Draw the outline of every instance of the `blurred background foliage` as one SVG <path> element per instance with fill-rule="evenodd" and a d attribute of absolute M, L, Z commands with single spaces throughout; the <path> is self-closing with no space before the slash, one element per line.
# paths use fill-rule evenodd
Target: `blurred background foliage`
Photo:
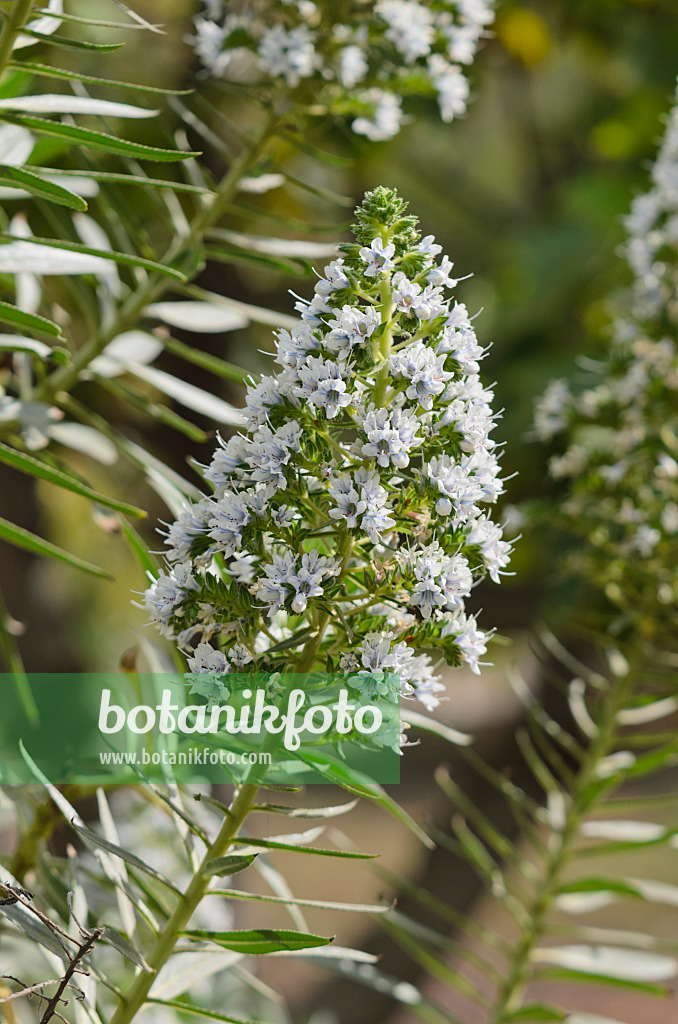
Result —
<path fill-rule="evenodd" d="M 472 69 L 473 101 L 466 119 L 443 126 L 431 101 L 420 100 L 410 123 L 392 143 L 367 143 L 344 127 L 316 122 L 307 141 L 333 156 L 321 163 L 290 143 L 278 142 L 273 159 L 315 192 L 289 184 L 261 195 L 240 195 L 227 217 L 233 230 L 335 243 L 343 238 L 351 210 L 365 190 L 381 183 L 398 188 L 420 214 L 424 232 L 434 232 L 462 275 L 475 275 L 459 285 L 458 296 L 478 317 L 479 338 L 494 345 L 483 372 L 496 381 L 496 406 L 505 410 L 497 434 L 506 447 L 507 501 L 511 507 L 548 496 L 544 451 L 528 437 L 534 399 L 549 379 L 568 371 L 577 355 L 606 344 L 610 295 L 625 284 L 627 271 L 618 251 L 624 236 L 621 220 L 635 194 L 643 189 L 678 68 L 678 17 L 673 0 L 544 0 L 533 3 L 502 2 L 493 34 Z M 36 519 L 57 544 L 78 534 L 78 553 L 112 570 L 115 584 L 81 578 L 64 566 L 30 560 L 4 549 L 5 577 L 20 573 L 7 597 L 11 612 L 25 622 L 26 667 L 102 669 L 116 665 L 123 651 L 137 643 L 145 615 L 129 603 L 129 592 L 145 587 L 142 574 L 106 516 L 93 522 L 88 506 L 65 493 L 43 487 L 33 508 L 15 509 L 27 496 L 3 476 L 3 514 Z M 188 39 L 196 6 L 184 0 L 138 0 L 139 13 L 165 26 L 166 35 L 125 34 L 125 48 L 108 56 L 106 74 L 115 79 L 133 67 L 137 81 L 179 89 L 201 84 Z M 541 614 L 554 566 L 549 541 L 530 530 L 516 548 L 513 578 L 501 589 L 488 583 L 477 599 L 504 632 L 520 630 Z M 290 314 L 293 302 L 288 289 L 310 295 L 313 280 L 270 266 L 211 263 L 198 280 L 204 288 Z M 201 444 L 153 421 L 143 412 L 123 411 L 99 388 L 100 410 L 128 435 L 193 479 L 186 458 L 208 461 L 214 438 L 214 422 L 197 419 L 209 438 Z M 177 338 L 255 372 L 268 369 L 271 338 L 269 326 L 251 325 L 245 330 L 203 337 L 174 331 Z M 133 138 L 162 146 L 179 127 L 215 175 L 223 171 L 225 158 L 186 121 L 180 96 L 161 119 L 132 125 Z M 150 513 L 141 529 L 151 548 L 160 548 L 153 525 L 168 512 L 127 467 L 102 467 L 86 459 L 87 476 L 93 486 L 106 490 L 111 478 Z M 205 115 L 227 145 L 260 114 L 241 94 L 211 85 L 209 99 L 220 107 L 228 121 Z M 166 353 L 159 365 L 206 388 L 215 388 L 215 377 Z M 94 0 L 72 1 L 72 12 L 110 18 L 110 5 Z M 144 190 L 120 190 L 118 198 L 144 222 Z M 58 54 L 97 74 L 97 54 Z M 237 405 L 242 398 L 237 384 L 217 382 L 225 398 Z M 345 197 L 342 205 L 324 199 L 325 189 Z M 47 47 L 34 58 L 50 61 Z M 73 34 L 92 30 L 73 24 Z M 324 230 L 303 230 L 311 222 Z"/>

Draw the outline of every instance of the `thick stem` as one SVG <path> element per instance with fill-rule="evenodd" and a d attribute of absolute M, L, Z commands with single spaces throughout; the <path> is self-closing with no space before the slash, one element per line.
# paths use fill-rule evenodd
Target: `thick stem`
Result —
<path fill-rule="evenodd" d="M 381 302 L 379 310 L 383 324 L 387 325 L 380 336 L 378 354 L 381 364 L 376 377 L 376 382 L 372 400 L 378 408 L 383 406 L 389 379 L 389 371 L 388 362 L 391 351 L 393 336 L 391 322 L 393 315 L 393 301 L 390 275 L 387 275 L 382 283 L 381 292 Z"/>
<path fill-rule="evenodd" d="M 161 969 L 165 965 L 175 948 L 179 935 L 186 927 L 191 917 L 205 895 L 210 884 L 211 876 L 205 870 L 208 861 L 225 854 L 236 837 L 254 802 L 259 788 L 256 784 L 243 783 L 215 840 L 207 850 L 199 867 L 193 876 L 184 894 L 177 904 L 172 914 L 157 937 L 153 947 L 146 958 L 150 971 L 140 972 L 110 1020 L 110 1024 L 130 1024 L 144 1004 L 151 988 Z"/>
<path fill-rule="evenodd" d="M 6 19 L 0 37 L 0 76 L 1 78 L 10 59 L 16 38 L 28 20 L 33 4 L 33 0 L 14 0 L 9 12 L 5 14 Z"/>
<path fill-rule="evenodd" d="M 602 713 L 597 735 L 587 750 L 573 784 L 564 824 L 555 847 L 545 861 L 543 878 L 531 904 L 526 911 L 530 926 L 523 934 L 515 948 L 507 978 L 501 988 L 488 1024 L 503 1024 L 520 1008 L 524 992 L 532 971 L 532 953 L 542 939 L 548 914 L 561 882 L 561 873 L 569 861 L 572 846 L 579 833 L 582 819 L 588 808 L 585 795 L 590 784 L 595 780 L 597 764 L 613 749 L 616 736 L 617 716 L 626 703 L 633 680 L 632 671 L 623 679 L 612 683 Z"/>
<path fill-rule="evenodd" d="M 161 273 L 150 274 L 143 286 L 133 292 L 122 306 L 110 327 L 77 350 L 69 364 L 59 367 L 34 391 L 33 400 L 51 402 L 60 391 L 67 392 L 73 388 L 88 365 L 116 336 L 136 326 L 145 307 L 175 286 L 174 280 Z M 278 125 L 278 116 L 272 113 L 251 145 L 235 160 L 217 188 L 216 194 L 193 219 L 188 234 L 175 238 L 160 261 L 167 266 L 174 265 L 190 254 L 200 245 L 207 230 L 215 224 L 237 191 L 242 178 L 258 160 Z"/>

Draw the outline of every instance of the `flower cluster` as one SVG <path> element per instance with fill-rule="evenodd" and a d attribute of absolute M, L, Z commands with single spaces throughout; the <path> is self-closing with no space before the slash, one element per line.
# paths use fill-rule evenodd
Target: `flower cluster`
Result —
<path fill-rule="evenodd" d="M 205 0 L 205 11 L 195 19 L 196 33 L 192 40 L 198 58 L 212 76 L 238 81 L 274 82 L 297 94 L 299 102 L 318 114 L 328 110 L 351 119 L 352 130 L 373 140 L 389 139 L 397 134 L 403 121 L 402 100 L 404 95 L 436 95 L 442 119 L 447 123 L 465 112 L 470 90 L 463 68 L 471 64 L 477 49 L 494 17 L 494 0 L 379 0 L 341 6 L 342 24 L 332 19 L 332 4 L 317 4 L 310 0 L 257 0 L 253 2 L 224 4 L 221 0 Z"/>
<path fill-rule="evenodd" d="M 186 509 L 166 532 L 168 568 L 145 593 L 144 604 L 165 635 L 177 640 L 193 672 L 304 672 L 318 668 L 351 673 L 369 687 L 378 673 L 399 674 L 402 693 L 435 708 L 441 688 L 430 652 L 438 651 L 451 666 L 466 663 L 477 673 L 488 640 L 464 605 L 475 583 L 487 573 L 497 583 L 508 562 L 511 548 L 486 512 L 502 490 L 493 431 L 492 394 L 480 382 L 477 365 L 483 354 L 465 307 L 444 294 L 454 283 L 451 264 L 430 235 L 422 239 L 395 192 L 381 188 L 367 195 L 357 213 L 356 244 L 346 244 L 316 284 L 312 300 L 298 299 L 299 325 L 277 331 L 275 359 L 280 371 L 250 384 L 244 411 L 248 429 L 221 442 L 203 476 L 214 492 Z"/>
<path fill-rule="evenodd" d="M 614 320 L 612 344 L 599 364 L 590 363 L 590 386 L 576 389 L 564 380 L 552 381 L 536 407 L 535 428 L 542 441 L 561 434 L 566 442 L 562 452 L 551 459 L 551 475 L 571 480 L 571 494 L 562 507 L 568 529 L 588 540 L 578 563 L 614 604 L 645 630 L 673 629 L 678 600 L 678 410 L 678 97 L 653 169 L 651 190 L 635 199 L 626 222 L 629 237 L 624 251 L 634 278 L 623 310 Z"/>

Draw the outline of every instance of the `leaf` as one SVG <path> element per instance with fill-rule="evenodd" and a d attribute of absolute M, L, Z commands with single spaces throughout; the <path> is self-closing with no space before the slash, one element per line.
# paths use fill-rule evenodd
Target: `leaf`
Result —
<path fill-rule="evenodd" d="M 167 877 L 132 853 L 120 846 L 109 841 L 97 833 L 84 826 L 79 825 L 72 820 L 71 825 L 83 838 L 88 845 L 103 849 L 112 854 L 119 857 L 129 865 L 147 874 L 172 890 L 176 895 L 181 895 L 180 890 Z"/>
<path fill-rule="evenodd" d="M 256 901 L 321 909 L 335 911 L 379 914 L 388 912 L 392 907 L 385 904 L 368 904 L 350 903 L 311 899 L 304 899 L 291 896 L 287 897 L 280 896 L 253 894 L 248 891 L 228 889 L 223 890 L 217 889 L 208 890 L 208 895 L 217 895 L 231 899 L 235 899 L 247 901 Z"/>
<path fill-rule="evenodd" d="M 25 351 L 33 353 L 42 359 L 48 359 L 52 354 L 54 349 L 42 342 L 13 335 L 4 335 L 0 334 L 0 350 L 9 351 Z"/>
<path fill-rule="evenodd" d="M 101 937 L 103 941 L 110 945 L 125 957 L 143 970 L 150 971 L 150 968 L 137 949 L 134 948 L 122 933 L 110 926 L 105 926 Z"/>
<path fill-rule="evenodd" d="M 137 518 L 145 518 L 146 512 L 129 504 L 100 494 L 68 473 L 47 464 L 30 455 L 14 450 L 0 441 L 0 461 L 23 472 L 73 492 L 105 506 Z"/>
<path fill-rule="evenodd" d="M 407 708 L 401 708 L 401 720 L 423 731 L 439 736 L 455 745 L 466 746 L 473 742 L 473 736 L 461 732 L 422 714 L 412 711 Z"/>
<path fill-rule="evenodd" d="M 114 443 L 100 431 L 82 424 L 73 422 L 58 422 L 49 427 L 49 436 L 62 445 L 87 455 L 104 465 L 109 466 L 115 464 L 118 458 L 118 452 Z"/>
<path fill-rule="evenodd" d="M 9 324 L 13 327 L 18 327 L 47 338 L 56 339 L 61 338 L 61 331 L 57 324 L 43 317 L 31 313 L 27 313 L 8 303 L 0 300 L 0 322 Z"/>
<path fill-rule="evenodd" d="M 219 246 L 210 245 L 204 250 L 209 259 L 232 265 L 262 267 L 298 277 L 307 277 L 310 273 L 310 266 L 300 261 L 293 261 L 244 250 L 223 244 Z"/>
<path fill-rule="evenodd" d="M 66 273 L 105 273 L 108 269 L 104 261 L 112 261 L 119 264 L 139 267 L 184 281 L 186 277 L 177 270 L 151 260 L 111 250 L 98 249 L 79 243 L 62 240 L 33 237 L 30 242 L 13 235 L 2 233 L 0 240 L 6 240 L 11 244 L 0 247 L 0 272 L 10 273 L 27 272 L 38 274 L 59 275 Z M 79 264 L 77 260 L 72 264 L 75 269 L 61 269 L 65 266 L 71 266 L 72 257 L 64 257 L 65 253 L 92 257 L 89 261 L 81 260 L 82 269 L 78 269 Z M 60 263 L 55 263 L 55 254 L 49 255 L 39 251 L 43 247 L 54 250 Z"/>
<path fill-rule="evenodd" d="M 0 906 L 0 914 L 7 918 L 28 937 L 32 944 L 37 944 L 47 949 L 66 963 L 70 963 L 70 957 L 67 951 L 48 927 L 19 905 Z"/>
<path fill-rule="evenodd" d="M 26 28 L 42 35 L 46 36 L 56 31 L 60 26 L 60 21 L 58 17 L 52 16 L 63 14 L 63 0 L 49 0 L 47 8 L 48 14 L 29 22 Z M 19 49 L 25 47 L 35 45 L 35 40 L 26 34 L 22 33 L 15 41 L 13 46 L 13 50 Z"/>
<path fill-rule="evenodd" d="M 209 371 L 216 376 L 243 384 L 247 381 L 248 374 L 238 367 L 218 357 L 194 348 L 173 338 L 165 338 L 163 347 L 168 351 L 191 363 Z"/>
<path fill-rule="evenodd" d="M 246 1021 L 239 1018 L 233 1018 L 209 1009 L 204 1008 L 178 1000 L 164 1000 L 148 998 L 146 1002 L 166 1006 L 184 1013 L 196 1015 L 230 1024 L 259 1024 L 259 1022 Z"/>
<path fill-rule="evenodd" d="M 87 209 L 87 203 L 79 196 L 68 189 L 45 178 L 28 169 L 6 165 L 0 165 L 0 187 L 18 187 L 39 198 L 73 209 L 83 211 Z"/>
<path fill-rule="evenodd" d="M 511 1013 L 503 1018 L 505 1024 L 521 1024 L 529 1022 L 564 1022 L 566 1018 L 565 1014 L 559 1009 L 542 1004 L 529 1004 Z"/>
<path fill-rule="evenodd" d="M 108 79 L 85 74 L 79 72 L 75 73 L 61 68 L 52 67 L 39 63 L 24 61 L 19 62 L 13 61 L 8 65 L 22 71 L 26 71 L 37 76 L 68 80 L 106 86 L 112 86 L 129 90 L 167 95 L 185 94 L 192 90 L 175 90 L 162 88 L 155 86 Z"/>
<path fill-rule="evenodd" d="M 21 34 L 39 42 L 47 42 L 56 47 L 69 50 L 91 50 L 99 52 L 113 52 L 122 48 L 126 44 L 122 43 L 97 43 L 60 36 L 54 37 L 48 36 L 43 32 L 26 27 Z"/>
<path fill-rule="evenodd" d="M 241 178 L 238 184 L 239 191 L 255 194 L 262 194 L 280 187 L 285 184 L 285 175 L 278 173 L 270 173 L 257 176 L 248 176 Z"/>
<path fill-rule="evenodd" d="M 236 837 L 231 841 L 235 844 L 241 844 L 256 849 L 260 848 L 301 853 L 311 855 L 361 860 L 374 859 L 377 855 L 366 854 L 349 851 L 316 848 L 263 839 Z"/>
<path fill-rule="evenodd" d="M 351 812 L 360 802 L 356 799 L 340 805 L 310 808 L 299 808 L 292 806 L 265 804 L 255 804 L 251 810 L 269 813 L 280 813 L 292 818 L 317 819 L 333 818 Z"/>
<path fill-rule="evenodd" d="M 219 424 L 241 426 L 247 421 L 241 412 L 223 400 L 196 386 L 171 375 L 166 372 L 130 361 L 124 363 L 126 370 L 188 408 L 212 419 Z"/>
<path fill-rule="evenodd" d="M 623 1024 L 623 1022 L 608 1017 L 604 1017 L 597 1014 L 581 1013 L 577 1013 L 568 1016 L 565 1020 L 565 1024 Z"/>
<path fill-rule="evenodd" d="M 187 293 L 216 305 L 239 312 L 250 320 L 258 323 L 269 324 L 276 327 L 284 327 L 291 328 L 299 325 L 299 319 L 288 314 L 246 303 L 205 290 L 194 285 L 187 285 L 183 290 Z"/>
<path fill-rule="evenodd" d="M 249 251 L 273 256 L 306 258 L 314 260 L 335 257 L 337 253 L 336 244 L 292 239 L 274 238 L 245 234 L 222 228 L 214 228 L 210 233 L 210 237 L 228 242 Z"/>
<path fill-rule="evenodd" d="M 164 162 L 184 160 L 201 155 L 194 152 L 157 148 L 121 139 L 98 130 L 65 124 L 57 121 L 18 114 L 10 114 L 6 113 L 3 118 L 10 123 L 20 125 L 38 133 L 118 155 L 145 160 Z"/>
<path fill-rule="evenodd" d="M 249 322 L 246 316 L 230 308 L 212 303 L 197 301 L 173 301 L 152 304 L 144 310 L 144 314 L 161 320 L 171 326 L 198 333 L 218 333 L 240 329 L 246 326 Z"/>
<path fill-rule="evenodd" d="M 112 575 L 105 570 L 82 559 L 22 528 L 0 517 L 0 539 L 38 555 L 53 558 L 64 562 L 72 567 L 92 575 L 106 579 L 113 579 Z"/>
<path fill-rule="evenodd" d="M 678 974 L 678 962 L 672 957 L 631 949 L 622 949 L 618 947 L 578 945 L 565 946 L 535 949 L 533 955 L 534 962 L 551 964 L 581 973 L 633 982 L 658 982 L 668 980 Z"/>
<path fill-rule="evenodd" d="M 30 132 L 20 126 L 5 124 L 0 124 L 0 162 L 5 165 L 18 166 L 23 166 L 31 155 L 34 145 L 34 139 Z"/>
<path fill-rule="evenodd" d="M 125 362 L 132 360 L 137 363 L 144 364 L 152 362 L 163 350 L 163 342 L 154 336 L 143 331 L 137 330 L 132 330 L 119 335 L 106 346 L 100 355 L 94 358 L 89 365 L 90 370 L 99 376 L 108 377 L 114 377 L 126 372 Z"/>
<path fill-rule="evenodd" d="M 148 1001 L 153 1002 L 173 999 L 216 974 L 230 969 L 241 959 L 241 955 L 223 949 L 213 952 L 202 952 L 198 958 L 194 952 L 176 952 L 160 971 L 151 988 Z"/>
<path fill-rule="evenodd" d="M 88 97 L 63 94 L 43 94 L 39 95 L 0 98 L 0 110 L 6 110 L 31 113 L 50 114 L 77 114 L 136 119 L 157 116 L 159 111 L 121 103 Z"/>
<path fill-rule="evenodd" d="M 255 860 L 256 854 L 250 855 L 229 855 L 216 858 L 208 861 L 204 867 L 204 873 L 212 875 L 229 876 L 237 873 L 249 867 Z"/>
<path fill-rule="evenodd" d="M 181 934 L 194 939 L 207 939 L 230 950 L 248 955 L 262 955 L 282 951 L 300 950 L 328 945 L 333 939 L 313 934 L 281 929 L 251 929 L 231 931 L 217 932 L 199 930 L 183 931 Z"/>
<path fill-rule="evenodd" d="M 579 831 L 584 837 L 603 839 L 618 842 L 638 844 L 653 843 L 668 837 L 671 833 L 662 825 L 646 821 L 620 820 L 592 820 L 583 823 Z"/>

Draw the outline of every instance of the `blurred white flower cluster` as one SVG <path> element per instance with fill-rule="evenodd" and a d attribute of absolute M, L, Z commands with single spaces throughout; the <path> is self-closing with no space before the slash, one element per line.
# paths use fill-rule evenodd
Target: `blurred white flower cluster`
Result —
<path fill-rule="evenodd" d="M 437 649 L 450 665 L 467 664 L 477 673 L 488 640 L 464 605 L 475 583 L 487 573 L 497 583 L 509 560 L 510 547 L 486 511 L 502 491 L 495 442 L 491 439 L 493 395 L 480 382 L 478 361 L 484 356 L 465 308 L 445 293 L 456 285 L 452 264 L 431 236 L 421 238 L 400 197 L 381 187 L 366 196 L 353 229 L 358 243 L 341 245 L 342 255 L 324 270 L 311 301 L 298 299 L 299 325 L 276 332 L 278 373 L 250 384 L 245 408 L 248 430 L 221 442 L 203 476 L 214 492 L 186 509 L 166 532 L 168 568 L 145 593 L 145 606 L 166 637 L 175 638 L 194 673 L 309 671 L 316 668 L 352 673 L 368 687 L 378 673 L 399 673 L 402 693 L 435 708 L 441 688 L 429 651 Z"/>
<path fill-rule="evenodd" d="M 536 406 L 535 429 L 542 441 L 561 434 L 565 441 L 564 451 L 550 460 L 552 476 L 571 479 L 571 494 L 562 507 L 569 528 L 591 542 L 582 558 L 592 579 L 630 617 L 643 615 L 646 628 L 674 618 L 678 596 L 678 328 L 678 104 L 670 114 L 665 137 L 653 168 L 651 190 L 635 199 L 625 223 L 630 236 L 624 251 L 634 279 L 626 297 L 626 307 L 614 321 L 612 343 L 599 364 L 587 362 L 588 386 L 576 388 L 564 380 L 552 381 Z M 586 377 L 580 370 L 577 379 Z"/>
<path fill-rule="evenodd" d="M 275 83 L 291 92 L 314 113 L 332 112 L 350 119 L 353 131 L 374 140 L 385 140 L 397 135 L 403 122 L 402 99 L 408 95 L 436 95 L 442 119 L 447 122 L 465 113 L 470 90 L 463 69 L 472 63 L 478 47 L 494 17 L 494 0 L 383 0 L 345 4 L 322 4 L 307 0 L 257 0 L 225 4 L 220 0 L 206 0 L 204 12 L 195 19 L 196 33 L 192 41 L 197 56 L 212 77 L 251 83 Z"/>

